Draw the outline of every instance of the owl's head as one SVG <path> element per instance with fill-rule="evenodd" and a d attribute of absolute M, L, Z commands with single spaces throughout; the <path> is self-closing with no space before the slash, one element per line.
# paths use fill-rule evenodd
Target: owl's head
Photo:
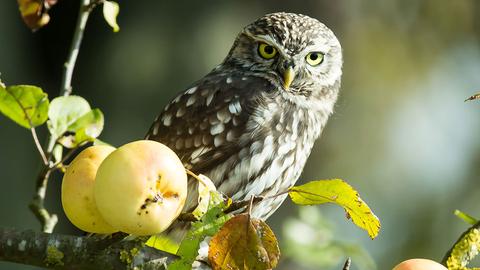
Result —
<path fill-rule="evenodd" d="M 308 98 L 321 98 L 326 95 L 333 95 L 336 99 L 342 72 L 342 52 L 340 43 L 331 30 L 319 21 L 308 16 L 290 13 L 275 13 L 265 15 L 243 29 L 237 38 L 225 61 L 241 67 L 258 76 L 262 76 L 266 78 L 290 95 L 301 96 Z"/>

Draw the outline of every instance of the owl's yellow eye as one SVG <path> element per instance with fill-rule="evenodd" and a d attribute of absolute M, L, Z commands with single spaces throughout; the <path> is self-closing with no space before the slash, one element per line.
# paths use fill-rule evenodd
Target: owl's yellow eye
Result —
<path fill-rule="evenodd" d="M 324 58 L 324 54 L 320 52 L 310 52 L 306 57 L 306 61 L 309 65 L 314 66 L 316 66 L 322 63 Z"/>
<path fill-rule="evenodd" d="M 264 43 L 260 43 L 258 49 L 259 54 L 262 58 L 267 59 L 271 59 L 276 56 L 277 52 L 277 49 L 274 47 L 268 44 Z"/>

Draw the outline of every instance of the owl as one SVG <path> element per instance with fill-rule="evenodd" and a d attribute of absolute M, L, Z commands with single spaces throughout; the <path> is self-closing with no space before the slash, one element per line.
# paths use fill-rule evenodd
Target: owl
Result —
<path fill-rule="evenodd" d="M 332 113 L 340 89 L 342 70 L 342 51 L 340 43 L 332 31 L 319 21 L 305 15 L 281 12 L 265 15 L 244 28 L 237 36 L 232 47 L 223 62 L 172 100 L 161 112 L 146 135 L 146 139 L 158 141 L 168 146 L 178 154 L 185 167 L 196 173 L 208 176 L 215 184 L 219 191 L 235 200 L 247 200 L 253 196 L 270 196 L 286 190 L 297 182 L 315 142 L 320 135 Z M 287 195 L 282 195 L 255 203 L 251 209 L 253 217 L 265 220 L 281 205 Z M 195 181 L 189 181 L 189 197 L 183 211 L 191 211 L 197 204 Z"/>

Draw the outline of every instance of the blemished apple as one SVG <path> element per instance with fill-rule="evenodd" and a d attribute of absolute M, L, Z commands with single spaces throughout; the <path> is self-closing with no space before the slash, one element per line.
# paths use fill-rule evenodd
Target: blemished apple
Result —
<path fill-rule="evenodd" d="M 141 140 L 121 146 L 107 157 L 98 169 L 95 187 L 95 199 L 100 212 L 107 222 L 120 231 L 138 236 L 158 234 L 167 229 L 180 213 L 185 203 L 187 192 L 187 177 L 185 169 L 177 155 L 168 147 L 155 141 Z"/>
<path fill-rule="evenodd" d="M 396 266 L 393 270 L 448 270 L 446 267 L 434 261 L 427 259 L 420 259 L 416 258 L 418 259 L 411 259 L 404 261 Z"/>
<path fill-rule="evenodd" d="M 94 233 L 106 234 L 113 233 L 118 231 L 108 224 L 101 215 L 96 206 L 94 198 L 94 186 L 96 174 L 99 166 L 106 157 L 116 149 L 113 147 L 104 145 L 90 146 L 77 155 L 67 168 L 62 183 L 62 190 L 61 194 L 62 204 L 65 213 L 69 220 L 77 227 L 84 231 Z"/>

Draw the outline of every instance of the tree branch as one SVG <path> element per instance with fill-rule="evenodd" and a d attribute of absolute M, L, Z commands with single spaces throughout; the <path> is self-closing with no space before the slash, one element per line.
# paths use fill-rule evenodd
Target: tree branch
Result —
<path fill-rule="evenodd" d="M 51 169 L 47 167 L 44 167 L 37 177 L 36 188 L 36 192 L 29 206 L 31 210 L 40 222 L 41 223 L 42 231 L 48 233 L 52 233 L 55 226 L 58 221 L 58 217 L 54 214 L 49 213 L 44 206 L 44 202 L 47 188 L 48 180 L 51 173 Z"/>
<path fill-rule="evenodd" d="M 0 260 L 37 266 L 52 269 L 135 269 L 165 269 L 165 266 L 177 258 L 175 255 L 154 249 L 144 245 L 142 241 L 124 241 L 123 236 L 117 237 L 113 236 L 108 238 L 102 239 L 98 237 L 83 237 L 67 235 L 51 234 L 31 231 L 33 230 L 20 231 L 13 229 L 0 229 Z"/>
<path fill-rule="evenodd" d="M 92 1 L 90 0 L 82 0 L 78 16 L 74 34 L 72 42 L 67 60 L 64 65 L 64 70 L 62 78 L 61 89 L 60 96 L 69 96 L 72 91 L 72 87 L 71 83 L 74 69 L 77 58 L 79 53 L 80 47 L 82 40 L 87 21 L 92 9 L 90 5 Z"/>
<path fill-rule="evenodd" d="M 52 232 L 58 220 L 56 214 L 50 214 L 44 206 L 45 195 L 47 188 L 49 177 L 52 171 L 56 169 L 58 164 L 52 164 L 50 163 L 52 152 L 56 144 L 56 141 L 50 133 L 48 140 L 47 153 L 45 154 L 39 143 L 34 129 L 32 127 L 32 135 L 42 157 L 45 166 L 37 177 L 36 192 L 32 201 L 29 206 L 32 211 L 40 222 L 43 232 Z M 88 18 L 93 8 L 100 0 L 81 0 L 81 2 L 75 30 L 67 59 L 64 65 L 64 71 L 62 75 L 62 79 L 60 93 L 61 96 L 69 96 L 73 90 L 71 84 L 74 69 Z"/>

